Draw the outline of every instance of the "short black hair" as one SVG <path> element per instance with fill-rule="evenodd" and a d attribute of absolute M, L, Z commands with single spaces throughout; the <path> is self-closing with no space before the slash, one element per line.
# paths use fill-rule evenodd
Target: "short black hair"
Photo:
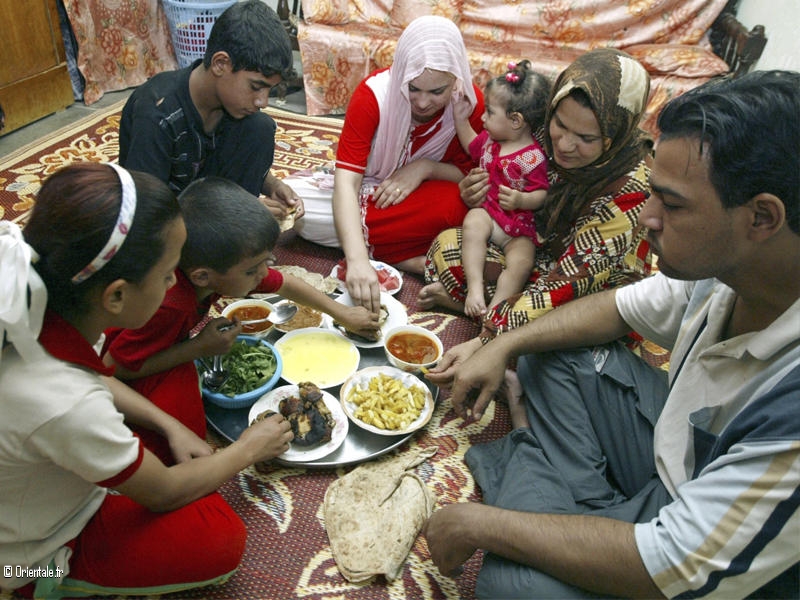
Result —
<path fill-rule="evenodd" d="M 277 75 L 285 78 L 293 65 L 293 56 L 291 44 L 288 34 L 276 13 L 261 0 L 246 0 L 232 5 L 221 14 L 213 26 L 207 42 L 204 58 L 204 66 L 209 69 L 214 53 L 224 51 L 230 56 L 234 71 L 244 70 L 259 72 L 266 77 Z"/>
<path fill-rule="evenodd" d="M 187 231 L 187 238 L 182 250 L 180 265 L 183 270 L 204 267 L 223 273 L 243 260 L 273 249 L 280 233 L 280 228 L 274 217 L 259 199 L 231 180 L 219 177 L 207 177 L 193 181 L 178 197 Z"/>
<path fill-rule="evenodd" d="M 784 202 L 788 226 L 794 232 L 800 234 L 800 73 L 780 70 L 751 72 L 739 78 L 724 78 L 710 81 L 679 96 L 668 103 L 659 115 L 658 126 L 662 140 L 684 137 L 696 138 L 700 141 L 702 150 L 708 153 L 710 168 L 709 178 L 726 209 L 741 206 L 760 193 L 773 194 Z"/>

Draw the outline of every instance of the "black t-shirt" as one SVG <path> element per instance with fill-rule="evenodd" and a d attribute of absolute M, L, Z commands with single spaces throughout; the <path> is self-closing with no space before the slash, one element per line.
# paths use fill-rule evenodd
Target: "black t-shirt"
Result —
<path fill-rule="evenodd" d="M 274 157 L 275 121 L 264 112 L 255 113 L 242 119 L 234 119 L 226 113 L 211 135 L 204 132 L 202 120 L 189 95 L 189 78 L 192 70 L 202 64 L 199 60 L 190 66 L 179 70 L 159 73 L 137 88 L 131 95 L 123 108 L 120 125 L 119 163 L 126 168 L 150 173 L 165 182 L 177 194 L 197 178 L 212 175 L 225 177 L 234 181 L 254 195 L 259 194 Z"/>

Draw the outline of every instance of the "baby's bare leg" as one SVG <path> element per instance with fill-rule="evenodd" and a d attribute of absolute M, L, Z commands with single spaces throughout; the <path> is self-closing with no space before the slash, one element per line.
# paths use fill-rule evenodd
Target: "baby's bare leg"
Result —
<path fill-rule="evenodd" d="M 488 306 L 493 307 L 500 302 L 517 293 L 521 292 L 529 278 L 534 266 L 536 249 L 532 240 L 527 237 L 516 237 L 509 240 L 503 248 L 506 259 L 506 266 L 498 278 L 495 292 Z"/>
<path fill-rule="evenodd" d="M 470 210 L 466 216 L 463 224 L 462 247 L 462 262 L 467 283 L 467 294 L 464 309 L 466 315 L 472 317 L 481 317 L 486 311 L 486 301 L 483 274 L 488 242 L 491 236 L 493 220 L 483 208 L 475 208 Z"/>

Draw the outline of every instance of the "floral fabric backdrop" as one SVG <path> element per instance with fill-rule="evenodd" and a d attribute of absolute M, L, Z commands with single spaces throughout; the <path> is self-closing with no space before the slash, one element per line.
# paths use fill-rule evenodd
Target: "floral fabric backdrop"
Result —
<path fill-rule="evenodd" d="M 62 0 L 77 41 L 77 67 L 85 80 L 84 101 L 87 105 L 98 101 L 105 92 L 119 90 L 139 85 L 158 72 L 178 68 L 170 36 L 168 22 L 159 0 Z"/>
<path fill-rule="evenodd" d="M 726 4 L 727 0 L 528 0 L 524 2 L 517 0 L 302 0 L 304 19 L 299 25 L 298 39 L 301 54 L 308 115 L 343 114 L 354 88 L 360 80 L 374 70 L 391 64 L 397 39 L 405 26 L 417 16 L 431 14 L 449 18 L 458 25 L 463 34 L 475 83 L 482 87 L 491 77 L 501 74 L 510 60 L 530 59 L 536 69 L 553 78 L 579 55 L 593 48 L 610 46 L 627 51 L 643 63 L 651 76 L 651 95 L 643 126 L 654 133 L 656 114 L 667 100 L 702 83 L 711 77 L 728 71 L 728 65 L 711 51 L 707 38 L 709 28 Z"/>

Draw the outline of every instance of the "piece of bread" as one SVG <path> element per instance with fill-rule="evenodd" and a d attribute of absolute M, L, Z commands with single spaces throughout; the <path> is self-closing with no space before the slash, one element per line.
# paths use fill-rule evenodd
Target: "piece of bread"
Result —
<path fill-rule="evenodd" d="M 284 232 L 293 228 L 295 224 L 296 220 L 297 207 L 295 206 L 283 219 L 279 221 L 280 232 Z"/>
<path fill-rule="evenodd" d="M 292 331 L 296 329 L 311 327 L 317 327 L 321 326 L 323 319 L 323 314 L 309 307 L 297 304 L 293 302 L 288 303 L 296 305 L 298 309 L 294 317 L 285 323 L 275 325 L 275 328 L 281 331 L 286 332 Z"/>
<path fill-rule="evenodd" d="M 364 582 L 383 574 L 389 582 L 399 577 L 408 554 L 424 524 L 432 512 L 436 500 L 434 495 L 413 469 L 436 453 L 435 446 L 407 452 L 385 460 L 365 463 L 336 480 L 329 486 L 324 499 L 324 518 L 333 556 L 340 571 L 347 580 L 354 583 Z"/>

